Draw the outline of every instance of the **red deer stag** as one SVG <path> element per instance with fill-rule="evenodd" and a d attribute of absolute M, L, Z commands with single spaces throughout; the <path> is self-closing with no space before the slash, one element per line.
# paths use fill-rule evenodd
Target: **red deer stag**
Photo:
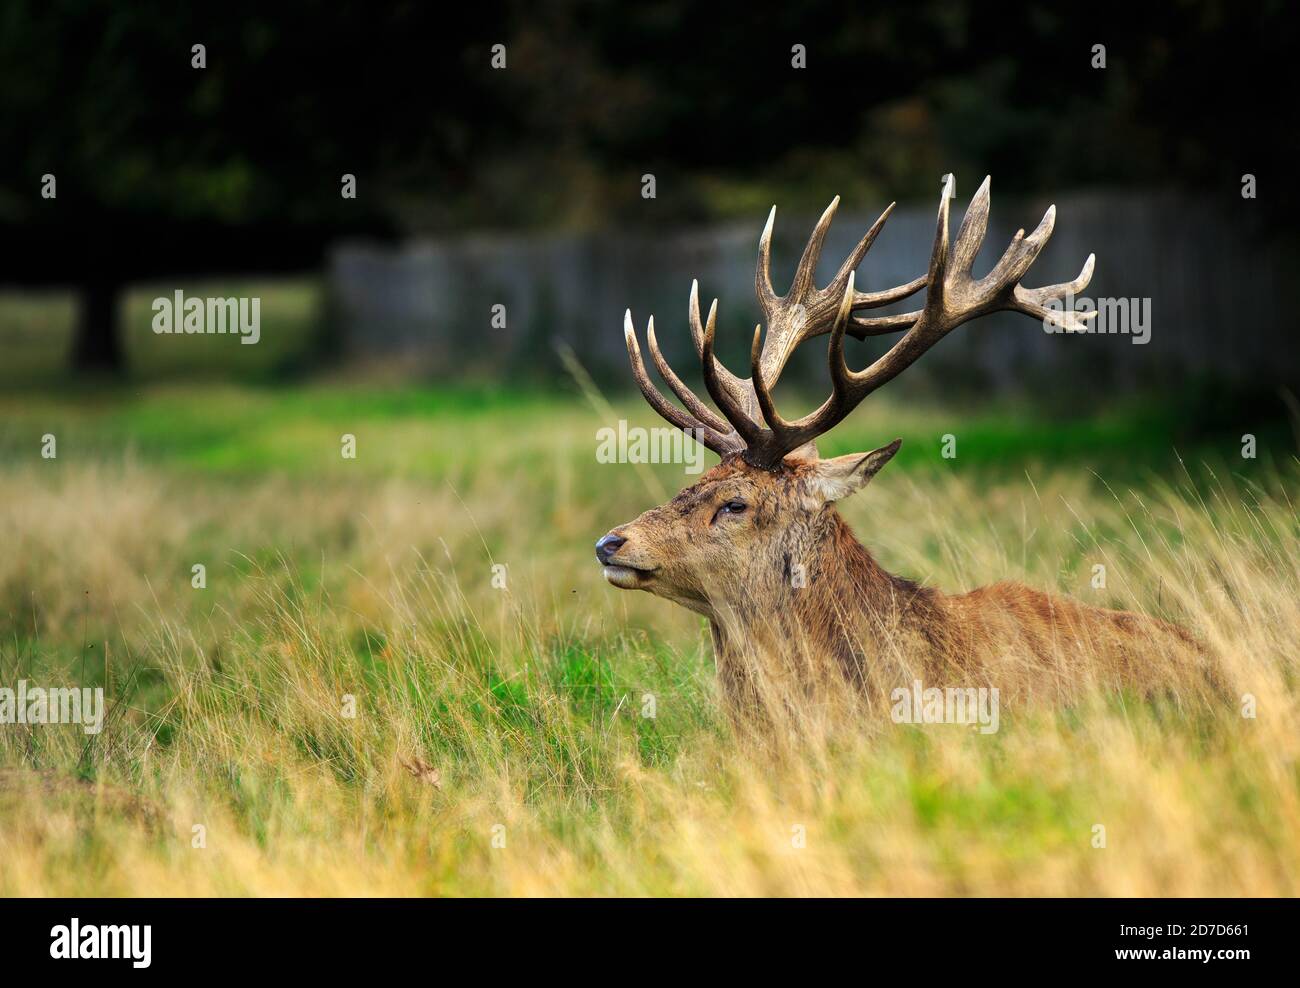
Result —
<path fill-rule="evenodd" d="M 629 311 L 624 334 L 636 382 L 654 411 L 716 452 L 723 461 L 676 497 L 598 539 L 595 553 L 609 584 L 662 596 L 709 618 L 722 690 L 736 704 L 754 699 L 758 671 L 780 690 L 846 680 L 870 694 L 869 687 L 953 676 L 1037 691 L 1027 672 L 1046 673 L 1038 681 L 1055 690 L 1072 677 L 1141 689 L 1156 686 L 1169 669 L 1200 661 L 1194 640 L 1179 627 L 1133 613 L 1093 608 L 1007 582 L 952 596 L 887 573 L 852 533 L 833 505 L 866 485 L 899 450 L 900 439 L 868 452 L 820 460 L 814 441 L 958 326 L 984 314 L 1009 309 L 1075 332 L 1093 315 L 1046 306 L 1086 287 L 1095 261 L 1090 255 L 1077 279 L 1032 290 L 1019 284 L 1054 230 L 1054 205 L 1028 237 L 1020 230 L 991 272 L 977 279 L 971 269 L 986 232 L 990 181 L 986 178 L 969 205 L 954 243 L 950 244 L 948 224 L 951 178 L 942 195 L 928 274 L 904 285 L 872 293 L 855 291 L 854 275 L 894 207 L 885 210 L 823 289 L 814 287 L 814 270 L 839 200 L 832 201 L 811 234 L 785 297 L 776 296 L 768 273 L 775 206 L 759 241 L 755 289 L 767 325 L 756 327 L 751 348 L 751 377 L 742 380 L 714 358 L 716 299 L 702 322 L 696 284 L 692 285 L 688 318 L 706 386 L 721 416 L 682 383 L 658 350 L 652 318 L 646 335 L 653 362 L 685 409 L 666 399 L 649 380 Z M 829 332 L 830 395 L 815 411 L 791 421 L 780 416 L 771 392 L 797 345 Z M 845 365 L 845 336 L 860 338 L 904 332 L 888 351 L 860 372 Z M 926 288 L 924 306 L 905 314 L 869 317 L 858 314 L 914 295 Z"/>

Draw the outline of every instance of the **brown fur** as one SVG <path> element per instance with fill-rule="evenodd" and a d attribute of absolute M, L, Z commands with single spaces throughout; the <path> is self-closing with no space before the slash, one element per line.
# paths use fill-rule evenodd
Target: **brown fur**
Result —
<path fill-rule="evenodd" d="M 887 573 L 855 537 L 831 502 L 843 492 L 836 486 L 828 496 L 825 473 L 838 461 L 788 460 L 775 471 L 759 469 L 732 455 L 673 498 L 610 533 L 627 540 L 609 561 L 643 572 L 606 571 L 613 584 L 663 596 L 710 618 L 721 686 L 732 701 L 746 706 L 755 697 L 757 675 L 783 690 L 846 681 L 871 694 L 918 679 L 933 685 L 991 685 L 1016 694 L 1068 695 L 1084 684 L 1148 691 L 1170 685 L 1170 674 L 1203 673 L 1203 655 L 1195 640 L 1183 628 L 1143 615 L 1091 607 L 1013 583 L 999 583 L 961 594 L 947 594 Z M 884 456 L 853 484 L 860 486 L 892 455 L 896 445 L 863 457 Z M 734 499 L 748 505 L 740 514 L 718 514 L 718 508 Z M 795 565 L 804 567 L 804 586 L 794 587 Z"/>

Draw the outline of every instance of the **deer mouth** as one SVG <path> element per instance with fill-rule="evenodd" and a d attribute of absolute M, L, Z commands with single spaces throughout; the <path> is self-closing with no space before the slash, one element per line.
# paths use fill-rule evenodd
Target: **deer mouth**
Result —
<path fill-rule="evenodd" d="M 626 565 L 609 563 L 604 565 L 603 574 L 606 580 L 612 585 L 622 589 L 639 589 L 651 581 L 657 568 L 651 569 L 643 569 Z"/>

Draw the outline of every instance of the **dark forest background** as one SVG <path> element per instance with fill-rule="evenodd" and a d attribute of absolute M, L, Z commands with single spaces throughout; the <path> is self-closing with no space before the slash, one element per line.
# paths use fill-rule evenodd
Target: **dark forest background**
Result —
<path fill-rule="evenodd" d="M 76 328 L 67 359 L 79 370 L 123 372 L 123 291 L 132 283 L 159 279 L 320 271 L 328 247 L 342 237 L 452 236 L 467 231 L 635 230 L 650 221 L 640 199 L 640 174 L 654 172 L 662 190 L 652 222 L 690 224 L 763 215 L 772 201 L 796 212 L 821 210 L 831 189 L 858 201 L 933 200 L 941 173 L 995 174 L 1000 196 L 1082 189 L 1173 189 L 1192 195 L 1236 196 L 1245 170 L 1257 176 L 1264 230 L 1284 251 L 1294 249 L 1296 132 L 1293 109 L 1296 20 L 1284 1 L 995 5 L 964 0 L 877 4 L 818 1 L 784 5 L 589 2 L 418 4 L 230 2 L 207 9 L 175 4 L 5 0 L 0 13 L 0 284 L 18 291 L 58 287 L 76 295 Z M 342 173 L 357 175 L 358 199 L 339 197 Z M 808 69 L 790 71 L 793 44 L 806 45 Z M 41 175 L 57 176 L 57 200 L 41 198 Z M 492 70 L 491 47 L 506 44 L 508 69 Z M 1104 72 L 1090 65 L 1095 43 L 1107 46 Z M 191 67 L 191 46 L 206 46 L 206 69 Z"/>

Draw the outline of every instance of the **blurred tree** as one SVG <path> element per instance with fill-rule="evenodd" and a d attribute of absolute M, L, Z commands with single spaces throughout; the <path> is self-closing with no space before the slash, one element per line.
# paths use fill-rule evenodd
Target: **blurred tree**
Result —
<path fill-rule="evenodd" d="M 16 1 L 0 9 L 0 191 L 0 226 L 6 247 L 0 278 L 24 284 L 66 283 L 78 286 L 81 303 L 73 358 L 78 368 L 118 370 L 124 361 L 117 322 L 121 289 L 128 280 L 198 274 L 291 271 L 319 267 L 325 243 L 341 233 L 390 234 L 394 227 L 389 177 L 413 170 L 442 142 L 462 142 L 470 110 L 482 106 L 460 62 L 468 42 L 437 29 L 448 24 L 404 7 L 387 14 L 364 5 L 305 4 L 291 14 L 252 3 L 225 3 L 211 18 L 179 5 Z M 429 113 L 423 103 L 451 104 L 452 92 L 467 98 L 460 116 Z M 448 164 L 417 175 L 421 188 L 435 189 Z M 57 198 L 42 199 L 42 175 L 55 175 Z M 356 176 L 357 198 L 343 198 L 342 175 Z M 206 67 L 194 68 L 192 47 L 204 45 Z"/>

